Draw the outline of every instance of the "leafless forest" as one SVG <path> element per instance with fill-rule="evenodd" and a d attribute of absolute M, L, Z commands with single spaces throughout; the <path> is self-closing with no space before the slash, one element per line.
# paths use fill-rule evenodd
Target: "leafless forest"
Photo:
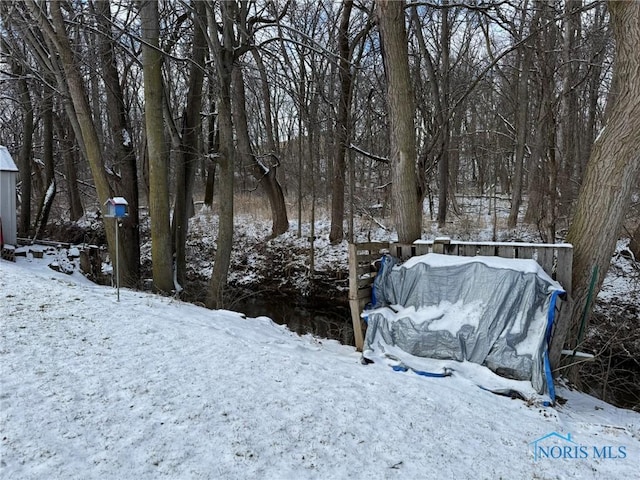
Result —
<path fill-rule="evenodd" d="M 578 325 L 588 295 L 600 290 L 619 238 L 627 238 L 630 255 L 640 256 L 640 3 L 595 0 L 261 1 L 6 0 L 1 2 L 0 143 L 8 148 L 19 166 L 19 237 L 37 239 L 99 213 L 105 225 L 103 242 L 113 255 L 116 248 L 113 219 L 104 218 L 106 200 L 124 196 L 129 206 L 120 230 L 121 284 L 140 288 L 142 268 L 149 268 L 155 291 L 168 293 L 187 283 L 189 222 L 196 201 L 211 206 L 219 221 L 205 301 L 207 307 L 224 307 L 234 248 L 234 201 L 245 195 L 260 196 L 271 217 L 270 239 L 310 223 L 308 238 L 316 238 L 315 221 L 320 213 L 329 217 L 328 241 L 334 245 L 354 240 L 356 219 L 389 219 L 400 242 L 411 242 L 431 232 L 431 222 L 444 229 L 451 221 L 466 222 L 459 196 L 507 199 L 506 229 L 528 228 L 540 242 L 568 241 L 574 245 L 574 330 Z M 151 263 L 141 262 L 141 225 L 148 221 Z M 594 288 L 589 285 L 595 266 L 600 270 Z M 307 271 L 314 272 L 313 253 Z"/>

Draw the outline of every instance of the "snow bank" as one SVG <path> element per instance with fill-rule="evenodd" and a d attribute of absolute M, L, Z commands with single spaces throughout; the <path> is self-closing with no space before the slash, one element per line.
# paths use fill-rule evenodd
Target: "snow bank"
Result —
<path fill-rule="evenodd" d="M 559 394 L 568 400 L 563 407 L 543 409 L 486 392 L 459 376 L 438 379 L 394 372 L 385 365 L 363 365 L 353 348 L 316 338 L 297 336 L 266 318 L 246 319 L 233 312 L 211 311 L 168 298 L 122 289 L 117 303 L 114 289 L 92 285 L 76 273 L 69 276 L 46 268 L 46 260 L 17 259 L 17 264 L 0 261 L 0 477 L 8 479 L 120 479 L 369 478 L 373 479 L 486 478 L 636 478 L 640 449 L 640 415 L 610 406 L 585 395 L 562 389 Z M 611 452 L 625 451 L 626 458 L 535 458 L 536 446 L 561 439 L 539 440 L 550 433 L 572 434 L 572 440 L 588 448 L 612 446 Z"/>

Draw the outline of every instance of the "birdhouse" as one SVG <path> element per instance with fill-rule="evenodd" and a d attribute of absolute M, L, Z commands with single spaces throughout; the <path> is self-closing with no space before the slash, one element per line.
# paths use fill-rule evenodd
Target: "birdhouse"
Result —
<path fill-rule="evenodd" d="M 122 218 L 128 216 L 128 202 L 122 197 L 114 197 L 108 199 L 105 203 L 107 209 L 106 216 L 109 217 Z"/>

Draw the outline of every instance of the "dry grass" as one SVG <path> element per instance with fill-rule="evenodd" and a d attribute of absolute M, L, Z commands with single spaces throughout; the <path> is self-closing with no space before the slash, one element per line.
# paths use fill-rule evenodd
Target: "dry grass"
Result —
<path fill-rule="evenodd" d="M 266 196 L 259 192 L 245 192 L 234 195 L 234 215 L 239 216 L 244 216 L 250 220 L 261 221 L 268 221 L 272 219 L 270 205 Z M 297 198 L 286 198 L 287 213 L 290 220 L 297 220 L 298 210 Z M 303 199 L 302 212 L 302 219 L 303 223 L 309 222 L 311 218 L 311 204 L 310 199 Z M 320 202 L 316 202 L 315 215 L 316 219 L 328 218 L 329 212 L 325 205 Z M 215 197 L 212 209 L 217 212 L 218 204 L 218 197 Z"/>
<path fill-rule="evenodd" d="M 271 218 L 271 211 L 269 202 L 265 195 L 257 193 L 243 193 L 234 195 L 234 215 L 245 215 L 254 220 L 265 220 Z"/>

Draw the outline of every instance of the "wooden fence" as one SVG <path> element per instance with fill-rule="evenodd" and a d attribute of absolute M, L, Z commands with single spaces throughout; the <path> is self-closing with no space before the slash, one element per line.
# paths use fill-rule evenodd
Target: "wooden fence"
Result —
<path fill-rule="evenodd" d="M 349 299 L 356 346 L 361 352 L 364 341 L 364 324 L 361 318 L 361 314 L 366 304 L 370 302 L 373 283 L 376 273 L 375 262 L 386 252 L 404 261 L 413 256 L 434 253 L 463 256 L 495 256 L 507 258 L 534 259 L 554 279 L 560 283 L 567 293 L 560 305 L 560 312 L 555 325 L 567 324 L 571 313 L 571 285 L 573 246 L 569 244 L 544 244 L 513 242 L 471 242 L 450 240 L 449 238 L 438 238 L 428 241 L 418 241 L 412 244 L 406 244 L 379 242 L 349 244 Z M 550 357 L 553 365 L 559 361 L 563 338 L 559 341 L 552 342 Z"/>

